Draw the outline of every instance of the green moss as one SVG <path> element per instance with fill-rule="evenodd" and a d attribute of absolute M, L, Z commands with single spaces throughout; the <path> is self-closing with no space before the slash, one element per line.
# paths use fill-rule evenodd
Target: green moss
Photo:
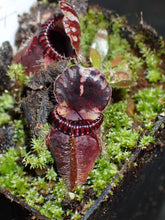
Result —
<path fill-rule="evenodd" d="M 162 36 L 160 36 L 159 39 L 159 47 L 160 45 L 158 52 L 157 53 L 159 57 L 162 57 L 160 56 L 165 55 L 165 47 L 164 40 Z"/>
<path fill-rule="evenodd" d="M 161 80 L 162 74 L 158 65 L 160 62 L 160 60 L 157 54 L 145 45 L 145 43 L 141 42 L 137 35 L 136 43 L 139 48 L 140 52 L 141 53 L 143 58 L 145 59 L 145 63 L 147 67 L 146 70 L 146 78 L 151 82 L 155 83 Z"/>
<path fill-rule="evenodd" d="M 84 188 L 86 187 L 82 186 L 76 186 L 74 189 L 74 198 L 77 198 L 75 199 L 79 201 L 83 200 L 84 192 Z M 72 194 L 72 196 L 73 196 L 73 195 Z"/>
<path fill-rule="evenodd" d="M 45 178 L 49 181 L 56 181 L 57 174 L 58 173 L 54 172 L 54 168 L 52 166 L 50 169 L 46 170 L 45 174 L 46 172 Z"/>
<path fill-rule="evenodd" d="M 112 105 L 111 104 L 107 106 L 107 107 L 104 111 L 104 120 L 102 126 L 102 128 L 103 136 L 107 136 L 106 135 L 109 131 L 110 129 L 111 131 L 120 130 L 121 128 L 125 128 L 129 129 L 130 128 L 132 124 L 132 120 L 130 119 L 126 113 L 127 106 L 127 102 L 126 101 L 116 103 Z"/>
<path fill-rule="evenodd" d="M 103 155 L 97 160 L 95 167 L 90 174 L 90 181 L 98 196 L 100 195 L 102 191 L 119 171 L 121 167 L 131 155 L 133 149 L 136 145 L 139 139 L 139 134 L 136 130 L 132 129 L 132 120 L 126 113 L 127 106 L 127 102 L 120 102 L 112 105 L 107 106 L 106 110 L 104 110 L 104 121 L 102 127 L 102 134 L 104 139 L 105 147 L 105 151 Z"/>
<path fill-rule="evenodd" d="M 19 132 L 20 136 L 18 138 L 18 134 L 17 130 L 19 126 L 20 130 L 22 127 L 20 121 L 16 121 L 16 138 L 13 139 L 19 142 L 17 148 L 9 148 L 6 153 L 1 156 L 0 165 L 0 184 L 3 188 L 8 189 L 12 192 L 12 194 L 19 197 L 23 199 L 31 206 L 39 210 L 39 211 L 52 219 L 62 219 L 63 209 L 62 211 L 61 203 L 67 191 L 67 189 L 62 179 L 56 182 L 56 174 L 53 168 L 53 160 L 48 150 L 43 148 L 45 145 L 43 137 L 46 133 L 48 126 L 44 126 L 43 132 L 38 139 L 33 140 L 32 147 L 32 151 L 29 153 L 27 153 L 25 147 L 20 146 L 20 140 L 23 141 L 23 130 Z M 33 169 L 38 168 L 44 167 L 45 173 L 44 171 L 42 177 L 38 176 L 29 176 L 29 174 L 24 171 L 24 163 L 31 166 Z M 43 194 L 51 193 L 52 199 L 48 201 Z M 20 160 L 24 155 L 25 157 L 22 164 Z M 44 157 L 43 156 L 45 153 L 45 160 L 40 158 Z M 28 159 L 28 154 L 30 155 Z M 34 157 L 33 159 L 32 154 Z M 41 162 L 38 161 L 41 160 Z"/>
<path fill-rule="evenodd" d="M 136 145 L 139 138 L 139 134 L 136 130 L 132 129 L 132 120 L 126 113 L 127 103 L 125 102 L 120 102 L 113 105 L 109 105 L 105 111 L 104 113 L 105 117 L 102 130 L 105 138 L 106 148 L 108 155 L 114 163 L 120 164 L 125 162 L 127 158 L 131 155 L 131 151 Z"/>
<path fill-rule="evenodd" d="M 23 146 L 25 143 L 25 139 L 26 137 L 24 129 L 24 124 L 22 120 L 14 120 L 14 132 L 13 141 L 17 143 L 18 146 Z"/>
<path fill-rule="evenodd" d="M 109 105 L 104 111 L 104 121 L 102 125 L 102 132 L 103 138 L 105 145 L 105 152 L 97 161 L 94 169 L 91 171 L 89 180 L 97 194 L 99 196 L 105 187 L 120 170 L 122 166 L 128 159 L 132 155 L 132 151 L 137 145 L 139 142 L 139 146 L 143 148 L 147 146 L 151 143 L 153 143 L 154 139 L 151 135 L 142 135 L 141 133 L 143 129 L 138 127 L 139 132 L 132 127 L 133 119 L 126 114 L 127 106 L 128 105 L 126 101 L 122 101 L 117 103 Z M 160 113 L 164 110 L 165 104 L 165 95 L 164 90 L 160 87 L 155 88 L 145 89 L 135 94 L 136 106 L 137 110 L 141 113 L 138 115 L 136 115 L 136 119 L 143 121 L 144 125 L 147 129 L 151 129 L 152 121 Z"/>
<path fill-rule="evenodd" d="M 4 112 L 0 112 L 0 126 L 4 124 L 9 122 L 11 118 L 9 114 Z"/>
<path fill-rule="evenodd" d="M 52 219 L 63 220 L 63 217 L 62 216 L 64 212 L 62 209 L 62 207 L 60 207 L 58 202 L 56 203 L 49 200 L 50 201 L 48 201 L 45 203 L 40 211 L 46 216 Z"/>
<path fill-rule="evenodd" d="M 14 195 L 20 196 L 26 192 L 26 188 L 28 184 L 28 178 L 29 177 L 25 176 L 25 172 L 23 171 L 24 167 L 22 166 L 18 166 L 17 161 L 19 158 L 19 154 L 14 148 L 10 148 L 2 157 L 0 161 L 0 174 L 1 172 L 0 181 L 0 185 L 6 189 L 10 189 Z"/>
<path fill-rule="evenodd" d="M 12 109 L 14 107 L 15 101 L 12 95 L 6 91 L 0 96 L 0 127 L 3 124 L 8 123 L 11 119 L 11 117 L 9 113 L 8 114 L 8 110 Z"/>
<path fill-rule="evenodd" d="M 144 148 L 148 146 L 149 146 L 149 144 L 154 142 L 154 140 L 155 140 L 153 136 L 149 135 L 144 135 L 141 139 L 139 145 L 140 147 Z"/>
<path fill-rule="evenodd" d="M 33 138 L 32 141 L 31 151 L 29 152 L 25 152 L 27 151 L 22 152 L 23 162 L 25 166 L 30 165 L 30 168 L 34 168 L 32 169 L 38 168 L 43 169 L 47 167 L 47 164 L 51 163 L 52 164 L 54 160 L 53 159 L 51 154 L 50 151 L 47 150 L 47 147 L 45 142 L 46 136 L 46 132 L 44 133 L 43 131 L 43 133 L 39 135 L 38 139 Z"/>
<path fill-rule="evenodd" d="M 131 128 L 129 129 L 124 128 L 119 131 L 115 131 L 113 132 L 109 131 L 109 132 L 107 135 L 107 151 L 109 155 L 110 155 L 114 162 L 119 163 L 124 163 L 129 156 L 131 155 L 131 153 L 130 149 L 131 149 L 136 146 L 137 142 L 139 138 L 139 134 L 137 131 L 133 131 Z"/>
<path fill-rule="evenodd" d="M 112 22 L 112 26 L 111 31 L 109 38 L 109 42 L 110 50 L 109 48 L 110 54 L 110 58 L 113 59 L 118 55 L 120 55 L 124 54 L 130 50 L 130 46 L 126 39 L 122 38 L 121 39 L 120 32 L 120 27 L 123 22 L 123 21 L 119 16 L 118 18 L 113 20 Z"/>
<path fill-rule="evenodd" d="M 9 66 L 8 75 L 12 80 L 15 80 L 21 84 L 28 84 L 31 78 L 31 76 L 26 75 L 24 71 L 24 68 L 22 64 L 11 64 L 13 65 Z"/>
<path fill-rule="evenodd" d="M 153 88 L 148 88 L 141 90 L 134 95 L 134 96 L 136 103 L 136 108 L 139 113 L 140 114 L 136 114 L 136 118 L 142 122 L 144 123 L 144 125 L 147 129 L 151 129 L 151 128 L 153 125 L 153 121 L 156 117 L 159 114 L 165 110 L 165 93 L 162 87 L 157 87 Z"/>
<path fill-rule="evenodd" d="M 82 218 L 82 216 L 76 209 L 75 213 L 72 214 L 71 220 L 78 220 Z"/>
<path fill-rule="evenodd" d="M 3 95 L 0 96 L 0 111 L 12 109 L 14 106 L 15 101 L 12 95 L 7 92 L 4 92 Z"/>
<path fill-rule="evenodd" d="M 92 185 L 92 188 L 97 192 L 97 196 L 101 196 L 100 195 L 105 188 L 109 183 L 113 177 L 117 174 L 118 170 L 117 165 L 111 162 L 109 157 L 104 156 L 104 157 L 99 158 L 96 162 L 95 168 L 91 171 L 89 179 L 89 181 Z"/>

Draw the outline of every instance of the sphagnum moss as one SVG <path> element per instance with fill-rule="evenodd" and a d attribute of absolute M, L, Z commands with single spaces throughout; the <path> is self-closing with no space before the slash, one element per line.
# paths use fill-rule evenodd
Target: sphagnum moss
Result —
<path fill-rule="evenodd" d="M 86 189 L 86 185 L 78 187 L 70 194 L 61 178 L 59 178 L 53 167 L 54 161 L 45 144 L 45 138 L 50 126 L 46 123 L 38 138 L 32 140 L 31 149 L 27 151 L 25 144 L 25 137 L 24 123 L 22 119 L 12 121 L 15 128 L 13 140 L 16 142 L 16 148 L 10 148 L 0 156 L 0 184 L 3 188 L 8 189 L 15 195 L 25 200 L 30 205 L 35 208 L 48 217 L 52 219 L 63 219 L 64 216 L 71 216 L 71 219 L 81 219 L 81 214 L 76 210 L 63 210 L 61 202 L 65 199 L 75 200 L 85 204 L 84 199 L 84 194 Z M 131 155 L 133 150 L 138 146 L 143 148 L 155 140 L 149 135 L 143 135 L 142 131 L 152 129 L 153 123 L 158 114 L 164 111 L 165 96 L 162 87 L 145 89 L 135 93 L 132 97 L 135 102 L 135 107 L 137 114 L 128 116 L 126 112 L 129 106 L 126 100 L 128 93 L 122 98 L 125 99 L 115 103 L 111 103 L 104 112 L 104 121 L 101 128 L 104 144 L 104 150 L 101 156 L 98 158 L 94 168 L 90 174 L 88 180 L 87 188 L 95 190 L 98 197 L 107 185 L 120 171 L 122 166 Z M 149 81 L 154 83 L 161 79 L 160 69 L 156 66 L 160 63 L 159 56 L 148 48 L 143 41 L 139 41 L 138 37 L 134 39 L 136 48 L 138 46 L 141 55 L 136 56 L 136 53 L 132 53 L 133 48 L 125 38 L 120 36 L 121 27 L 125 21 L 123 18 L 113 16 L 110 23 L 106 21 L 102 12 L 100 12 L 96 15 L 94 11 L 90 9 L 87 15 L 82 18 L 80 16 L 80 22 L 82 34 L 81 41 L 81 49 L 87 60 L 90 47 L 95 36 L 97 30 L 104 27 L 110 33 L 108 37 L 109 47 L 109 52 L 100 69 L 106 74 L 108 82 L 111 83 L 111 76 L 107 74 L 111 71 L 115 71 L 122 70 L 131 72 L 134 83 L 137 79 L 136 73 L 145 65 L 147 66 L 146 73 L 146 77 Z M 18 80 L 20 84 L 26 84 L 27 80 L 23 72 L 23 67 L 19 65 L 13 66 L 9 67 L 9 76 L 13 79 Z M 13 107 L 15 102 L 11 95 L 4 93 L 1 99 L 1 103 L 5 103 L 3 100 L 9 99 L 7 103 L 10 106 L 5 107 L 5 104 L 1 105 L 3 110 L 1 112 L 3 113 Z M 144 124 L 143 128 L 138 127 L 138 129 L 133 128 L 134 118 Z M 95 201 L 89 199 L 84 206 L 83 215 Z M 116 66 L 112 66 L 112 60 L 119 55 L 123 58 Z M 31 176 L 25 167 L 28 167 L 37 173 L 35 176 Z M 114 180 L 117 185 L 120 177 Z M 5 123 L 12 119 L 8 113 L 9 118 Z M 129 92 L 129 88 L 124 91 Z M 42 172 L 42 178 L 40 175 Z"/>

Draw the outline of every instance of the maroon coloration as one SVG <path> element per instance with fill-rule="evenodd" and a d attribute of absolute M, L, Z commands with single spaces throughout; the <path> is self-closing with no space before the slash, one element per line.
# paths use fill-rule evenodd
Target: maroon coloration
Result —
<path fill-rule="evenodd" d="M 57 109 L 58 113 L 69 120 L 79 120 L 84 119 L 95 120 L 100 116 L 100 112 L 104 109 L 110 100 L 111 94 L 111 89 L 105 78 L 104 74 L 101 73 L 98 69 L 94 68 L 86 68 L 75 65 L 71 67 L 64 71 L 64 73 L 59 76 L 55 83 L 55 89 L 54 91 L 57 102 L 58 100 L 59 106 Z M 74 114 L 74 119 L 73 117 Z"/>
<path fill-rule="evenodd" d="M 78 54 L 80 47 L 80 39 L 81 35 L 80 26 L 79 22 L 78 17 L 74 9 L 68 2 L 64 1 L 60 1 L 59 4 L 60 4 L 60 8 L 64 15 L 65 15 L 63 21 L 64 29 L 65 29 L 67 34 L 70 38 L 72 45 L 75 50 L 76 54 Z"/>
<path fill-rule="evenodd" d="M 59 115 L 57 111 L 57 107 L 55 107 L 55 108 L 52 112 L 52 117 L 54 126 L 59 130 L 66 134 L 73 136 L 78 136 L 85 135 L 89 134 L 98 129 L 103 121 L 103 114 L 99 114 L 101 115 L 95 120 L 82 120 L 68 120 L 65 118 Z"/>
<path fill-rule="evenodd" d="M 61 59 L 69 56 L 69 54 L 67 54 L 67 48 L 65 44 L 65 42 L 67 38 L 67 36 L 65 36 L 65 32 L 62 29 L 58 28 L 57 23 L 63 19 L 63 14 L 57 14 L 52 18 L 47 21 L 43 26 L 42 24 L 42 30 L 39 35 L 38 40 L 43 50 L 44 55 L 48 56 L 53 59 Z M 66 54 L 65 55 L 64 57 L 62 53 Z M 55 38 L 57 40 L 54 42 Z M 72 55 L 73 51 L 71 54 Z"/>
<path fill-rule="evenodd" d="M 53 128 L 51 130 L 47 138 L 47 144 L 54 157 L 57 168 L 59 174 L 64 180 L 71 190 L 76 186 L 84 183 L 86 180 L 90 171 L 92 170 L 96 160 L 101 151 L 100 140 L 100 126 L 103 120 L 103 116 L 101 112 L 109 102 L 111 95 L 111 89 L 102 73 L 98 70 L 94 68 L 86 68 L 78 66 L 72 66 L 66 70 L 55 80 L 55 90 L 54 92 L 59 105 L 55 107 L 52 113 Z"/>
<path fill-rule="evenodd" d="M 38 70 L 40 70 L 43 63 L 44 62 L 43 51 L 39 44 L 38 45 L 38 40 L 37 36 L 35 36 L 29 41 L 28 41 L 26 46 L 22 48 L 18 52 L 14 57 L 13 59 L 13 63 L 21 63 L 24 67 L 26 75 L 27 74 L 31 73 L 29 72 L 35 73 L 33 72 L 38 72 Z"/>
<path fill-rule="evenodd" d="M 39 26 L 39 29 L 32 39 L 18 52 L 14 58 L 13 63 L 21 63 L 24 65 L 26 73 L 33 72 L 31 73 L 38 72 L 42 68 L 46 68 L 48 65 L 61 59 L 68 59 L 71 57 L 76 57 L 79 51 L 80 47 L 80 35 L 81 37 L 79 21 L 74 9 L 70 4 L 65 1 L 60 1 L 59 5 L 60 10 L 59 13 L 55 14 L 53 18 L 48 19 L 46 23 Z"/>
<path fill-rule="evenodd" d="M 47 138 L 47 144 L 50 149 L 55 160 L 56 165 L 58 172 L 65 182 L 71 191 L 75 186 L 83 184 L 86 180 L 90 171 L 92 170 L 94 165 L 95 161 L 100 153 L 100 149 L 96 134 L 95 135 L 91 134 L 82 136 L 70 136 L 65 134 L 61 132 L 55 128 L 52 128 L 48 137 Z M 97 129 L 98 136 L 100 135 L 98 130 Z"/>

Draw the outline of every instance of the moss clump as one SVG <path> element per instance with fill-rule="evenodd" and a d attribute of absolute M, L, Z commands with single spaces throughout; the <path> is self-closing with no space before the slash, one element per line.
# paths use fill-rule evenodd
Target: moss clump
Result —
<path fill-rule="evenodd" d="M 17 162 L 19 158 L 19 152 L 14 149 L 16 148 L 9 148 L 7 152 L 6 153 L 2 155 L 0 162 L 0 174 L 1 172 L 0 181 L 0 185 L 6 189 L 10 189 L 14 195 L 21 196 L 27 191 L 28 182 L 28 178 L 29 177 L 25 176 L 25 172 L 23 171 L 24 167 L 22 166 L 18 166 Z"/>
<path fill-rule="evenodd" d="M 24 73 L 24 69 L 23 65 L 19 63 L 20 64 L 11 64 L 13 65 L 9 66 L 8 75 L 11 79 L 16 81 L 20 83 L 21 84 L 26 84 L 24 85 L 28 84 L 31 78 L 31 76 L 29 76 Z"/>
<path fill-rule="evenodd" d="M 22 151 L 23 162 L 25 165 L 25 166 L 29 165 L 31 169 L 32 167 L 33 169 L 37 168 L 44 169 L 48 166 L 46 165 L 50 163 L 52 164 L 54 160 L 53 159 L 51 154 L 50 151 L 47 150 L 47 145 L 46 147 L 45 141 L 46 137 L 44 132 L 43 134 L 40 135 L 38 139 L 32 139 L 31 151 L 30 152 Z M 48 129 L 47 131 L 49 131 L 49 126 L 48 125 L 46 129 Z"/>
<path fill-rule="evenodd" d="M 105 117 L 104 119 L 102 131 L 104 136 L 104 140 L 106 144 L 106 151 L 108 155 L 109 158 L 111 158 L 111 162 L 118 164 L 118 168 L 122 167 L 121 166 L 127 159 L 131 154 L 132 149 L 135 147 L 138 141 L 139 137 L 139 132 L 132 128 L 132 120 L 126 113 L 127 106 L 127 102 L 125 101 L 126 102 L 121 101 L 123 102 L 116 103 L 112 105 L 109 105 L 104 112 Z"/>
<path fill-rule="evenodd" d="M 8 111 L 14 107 L 15 101 L 12 95 L 6 91 L 0 96 L 0 126 L 1 126 L 6 123 L 10 122 L 11 118 L 11 117 Z"/>
<path fill-rule="evenodd" d="M 158 114 L 159 114 L 165 110 L 165 93 L 162 87 L 157 87 L 153 88 L 146 88 L 137 92 L 134 96 L 136 103 L 136 108 L 139 114 L 136 114 L 135 116 L 137 120 L 139 120 L 144 123 L 145 128 L 150 129 L 152 128 L 153 124 L 154 121 Z"/>
<path fill-rule="evenodd" d="M 146 148 L 149 144 L 154 142 L 154 140 L 155 140 L 153 136 L 149 135 L 144 135 L 141 139 L 139 143 L 139 146 L 143 148 Z"/>
<path fill-rule="evenodd" d="M 24 124 L 22 120 L 21 119 L 19 120 L 14 120 L 14 132 L 13 141 L 18 145 L 16 146 L 21 146 L 25 145 L 25 139 L 26 137 L 24 128 Z"/>
<path fill-rule="evenodd" d="M 100 158 L 96 161 L 96 164 L 94 168 L 91 172 L 89 177 L 89 181 L 92 185 L 93 189 L 97 192 L 97 196 L 100 196 L 102 192 L 112 179 L 117 173 L 118 172 L 118 168 L 116 164 L 112 162 L 110 162 L 110 157 L 109 159 L 108 155 L 107 155 Z"/>
<path fill-rule="evenodd" d="M 149 81 L 150 82 L 156 83 L 157 82 L 161 80 L 162 76 L 162 74 L 159 67 L 157 66 L 160 64 L 160 60 L 157 54 L 149 48 L 142 42 L 138 40 L 136 41 L 138 48 L 139 46 L 140 53 L 141 53 L 143 58 L 145 59 L 145 63 L 147 68 L 146 69 L 146 77 Z"/>

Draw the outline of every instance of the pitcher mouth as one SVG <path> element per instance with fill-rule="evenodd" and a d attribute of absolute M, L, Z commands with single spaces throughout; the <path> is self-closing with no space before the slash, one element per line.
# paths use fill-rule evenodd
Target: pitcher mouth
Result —
<path fill-rule="evenodd" d="M 45 55 L 47 55 L 53 59 L 66 59 L 75 55 L 75 50 L 72 45 L 69 37 L 65 31 L 64 27 L 62 23 L 62 22 L 64 15 L 60 14 L 57 15 L 47 21 L 42 27 L 42 31 L 40 32 L 38 40 L 39 40 L 39 43 L 41 46 Z"/>

